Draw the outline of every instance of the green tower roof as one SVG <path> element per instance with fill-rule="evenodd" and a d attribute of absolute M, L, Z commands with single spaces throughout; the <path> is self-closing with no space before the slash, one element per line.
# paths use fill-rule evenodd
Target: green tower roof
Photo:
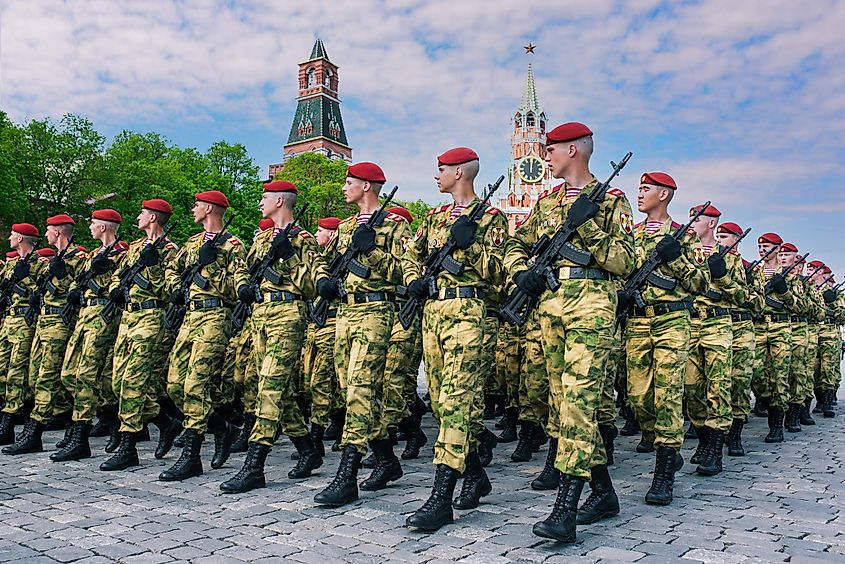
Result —
<path fill-rule="evenodd" d="M 311 52 L 309 59 L 310 60 L 322 58 L 329 60 L 326 50 L 322 41 L 320 38 L 317 38 Z"/>

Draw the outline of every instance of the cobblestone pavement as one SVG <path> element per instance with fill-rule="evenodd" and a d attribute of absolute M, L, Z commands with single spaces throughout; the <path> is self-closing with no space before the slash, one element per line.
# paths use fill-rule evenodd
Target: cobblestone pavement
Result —
<path fill-rule="evenodd" d="M 91 439 L 97 452 L 92 459 L 74 463 L 53 464 L 48 457 L 61 432 L 45 433 L 45 453 L 15 457 L 0 456 L 0 562 L 234 562 L 240 561 L 353 562 L 614 562 L 845 562 L 845 472 L 842 468 L 845 413 L 831 420 L 816 416 L 818 424 L 799 434 L 789 434 L 782 445 L 765 445 L 765 420 L 752 416 L 744 437 L 748 456 L 725 459 L 725 471 L 716 478 L 698 477 L 689 463 L 678 474 L 673 505 L 664 508 L 648 506 L 642 501 L 650 482 L 654 454 L 635 454 L 636 437 L 617 439 L 616 463 L 611 472 L 623 509 L 618 517 L 580 529 L 577 545 L 563 545 L 533 536 L 530 525 L 546 516 L 554 500 L 554 492 L 534 492 L 528 482 L 542 469 L 546 448 L 525 464 L 509 462 L 514 443 L 499 446 L 489 472 L 494 489 L 477 510 L 456 513 L 456 522 L 431 535 L 404 529 L 404 519 L 427 497 L 433 477 L 428 446 L 420 460 L 403 462 L 405 477 L 382 492 L 362 492 L 360 501 L 338 510 L 315 507 L 311 498 L 332 479 L 339 455 L 331 452 L 315 476 L 305 481 L 289 481 L 291 443 L 282 439 L 268 458 L 267 488 L 242 495 L 222 495 L 217 486 L 240 468 L 245 454 L 234 455 L 222 470 L 210 470 L 211 441 L 204 443 L 205 475 L 182 483 L 157 482 L 158 474 L 174 462 L 177 452 L 158 462 L 153 457 L 154 442 L 140 443 L 142 466 L 126 472 L 99 472 L 105 439 Z M 430 416 L 426 420 L 429 439 L 436 433 Z M 684 446 L 683 457 L 688 459 L 696 442 Z"/>

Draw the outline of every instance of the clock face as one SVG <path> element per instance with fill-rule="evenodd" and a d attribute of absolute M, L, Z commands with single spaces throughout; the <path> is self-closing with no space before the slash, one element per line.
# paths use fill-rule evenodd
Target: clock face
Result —
<path fill-rule="evenodd" d="M 536 183 L 542 180 L 545 168 L 545 163 L 536 156 L 530 155 L 521 160 L 518 165 L 518 174 L 523 180 L 529 183 Z"/>

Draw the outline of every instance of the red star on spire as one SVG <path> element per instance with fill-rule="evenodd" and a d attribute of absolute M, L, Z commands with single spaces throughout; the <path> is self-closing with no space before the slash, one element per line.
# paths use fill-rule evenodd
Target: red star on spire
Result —
<path fill-rule="evenodd" d="M 536 46 L 529 42 L 529 44 L 525 46 L 524 47 L 526 54 L 533 54 L 536 47 Z"/>

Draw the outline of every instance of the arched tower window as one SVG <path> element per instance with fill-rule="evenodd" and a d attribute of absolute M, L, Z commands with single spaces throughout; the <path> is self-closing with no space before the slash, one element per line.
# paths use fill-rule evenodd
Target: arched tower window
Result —
<path fill-rule="evenodd" d="M 535 116 L 533 112 L 528 112 L 526 115 L 526 126 L 529 127 L 534 127 L 535 125 Z"/>
<path fill-rule="evenodd" d="M 316 85 L 316 75 L 315 70 L 314 68 L 310 68 L 306 71 L 307 83 L 307 87 L 312 87 Z"/>
<path fill-rule="evenodd" d="M 332 73 L 330 69 L 326 69 L 325 72 L 323 83 L 324 87 L 329 88 L 331 88 L 331 83 Z"/>
<path fill-rule="evenodd" d="M 521 113 L 517 113 L 514 118 L 514 126 L 517 128 L 522 128 L 523 126 Z"/>

